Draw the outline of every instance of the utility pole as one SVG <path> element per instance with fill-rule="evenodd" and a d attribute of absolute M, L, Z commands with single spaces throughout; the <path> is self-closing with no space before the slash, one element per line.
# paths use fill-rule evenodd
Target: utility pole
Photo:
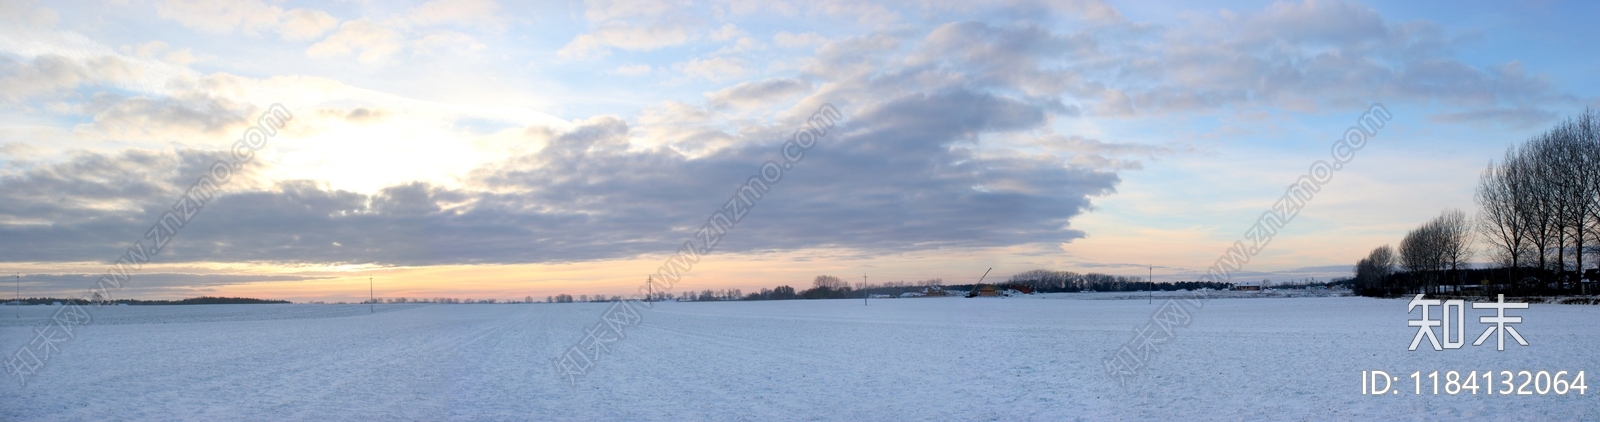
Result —
<path fill-rule="evenodd" d="M 648 291 L 646 301 L 648 303 L 652 301 L 653 295 L 653 276 L 647 276 L 647 289 Z"/>
<path fill-rule="evenodd" d="M 867 274 L 863 273 L 863 283 L 862 287 L 863 295 L 863 305 L 867 307 L 867 300 L 868 296 L 867 289 Z"/>
<path fill-rule="evenodd" d="M 373 285 L 372 277 L 369 273 L 369 313 L 375 313 L 375 291 Z"/>
<path fill-rule="evenodd" d="M 16 318 L 20 319 L 20 304 L 21 306 L 20 297 L 20 273 L 17 273 L 16 278 L 16 287 L 17 289 L 15 305 L 17 306 L 16 313 Z"/>
<path fill-rule="evenodd" d="M 1149 294 L 1147 297 L 1147 304 L 1153 304 L 1153 264 L 1149 268 L 1149 274 L 1147 280 L 1149 283 L 1149 287 L 1150 289 Z"/>

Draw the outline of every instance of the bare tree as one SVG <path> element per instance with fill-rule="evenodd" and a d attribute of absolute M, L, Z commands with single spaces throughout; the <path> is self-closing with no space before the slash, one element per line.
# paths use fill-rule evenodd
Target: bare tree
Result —
<path fill-rule="evenodd" d="M 1478 230 L 1492 245 L 1495 250 L 1495 257 L 1501 265 L 1510 268 L 1520 268 L 1529 253 L 1528 224 L 1525 220 L 1530 216 L 1519 208 L 1518 197 L 1526 194 L 1519 190 L 1520 184 L 1516 183 L 1518 167 L 1509 164 L 1515 161 L 1515 148 L 1507 148 L 1504 161 L 1508 164 L 1496 166 L 1492 162 L 1480 175 L 1479 185 L 1475 194 L 1475 201 L 1479 207 Z"/>
<path fill-rule="evenodd" d="M 1472 235 L 1471 224 L 1463 211 L 1456 209 L 1450 209 L 1445 211 L 1431 223 L 1437 226 L 1443 262 L 1447 264 L 1452 273 L 1451 282 L 1459 293 L 1460 285 L 1460 270 L 1462 265 L 1467 263 L 1471 259 L 1472 253 L 1471 249 Z"/>
<path fill-rule="evenodd" d="M 832 290 L 842 290 L 847 287 L 844 281 L 838 277 L 829 275 L 819 275 L 814 280 L 814 288 L 824 288 Z"/>
<path fill-rule="evenodd" d="M 1592 109 L 1559 123 L 1549 130 L 1507 151 L 1501 163 L 1493 164 L 1482 173 L 1475 197 L 1479 210 L 1478 232 L 1492 245 L 1495 258 L 1508 267 L 1519 268 L 1533 264 L 1543 271 L 1554 271 L 1562 288 L 1568 288 L 1587 267 L 1586 258 L 1598 250 L 1591 243 L 1600 238 L 1600 116 Z"/>
<path fill-rule="evenodd" d="M 1383 245 L 1370 252 L 1368 256 L 1357 263 L 1356 269 L 1356 281 L 1358 289 L 1368 292 L 1380 289 L 1383 291 L 1382 295 L 1393 294 L 1386 283 L 1394 268 L 1395 256 L 1393 249 L 1388 245 Z"/>
<path fill-rule="evenodd" d="M 1459 210 L 1446 210 L 1439 216 L 1408 233 L 1401 243 L 1399 250 L 1399 258 L 1401 265 L 1425 282 L 1424 292 L 1437 293 L 1440 273 L 1446 269 L 1459 270 L 1461 264 L 1470 258 L 1470 228 L 1464 213 Z"/>
<path fill-rule="evenodd" d="M 1463 211 L 1458 209 L 1447 209 L 1434 219 L 1429 222 L 1438 229 L 1439 239 L 1444 266 L 1453 270 L 1457 270 L 1471 258 L 1472 252 L 1470 248 L 1471 236 L 1471 224 Z"/>

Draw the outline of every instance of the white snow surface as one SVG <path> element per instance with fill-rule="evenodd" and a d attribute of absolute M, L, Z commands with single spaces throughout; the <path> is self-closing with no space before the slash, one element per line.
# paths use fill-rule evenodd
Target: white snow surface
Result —
<path fill-rule="evenodd" d="M 1404 300 L 1349 297 L 1229 298 L 1208 300 L 1130 385 L 1121 387 L 1105 374 L 1102 359 L 1131 338 L 1162 302 L 1159 293 L 1153 305 L 1124 293 L 1039 295 L 1013 298 L 917 298 L 874 300 L 823 300 L 657 303 L 574 387 L 558 377 L 552 361 L 598 322 L 610 303 L 458 305 L 379 305 L 375 314 L 365 305 L 200 305 L 104 307 L 93 310 L 96 323 L 81 328 L 25 387 L 12 378 L 0 382 L 0 420 L 1174 420 L 1600 420 L 1600 388 L 1561 396 L 1411 395 L 1411 371 L 1585 370 L 1592 387 L 1600 373 L 1600 306 L 1536 304 L 1510 313 L 1525 318 L 1516 328 L 1532 344 L 1496 351 L 1490 342 L 1453 351 L 1406 350 L 1413 335 Z M 55 307 L 27 306 L 19 320 L 4 306 L 0 352 L 8 357 L 31 338 Z M 1402 395 L 1361 396 L 1362 370 L 1383 370 L 1401 378 Z M 1471 316 L 1469 337 L 1484 330 Z"/>

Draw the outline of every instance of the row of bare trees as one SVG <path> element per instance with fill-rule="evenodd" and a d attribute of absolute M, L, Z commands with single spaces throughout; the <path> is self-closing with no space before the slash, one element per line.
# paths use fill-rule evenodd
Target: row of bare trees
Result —
<path fill-rule="evenodd" d="M 1462 282 L 1462 271 L 1472 256 L 1472 225 L 1463 211 L 1451 209 L 1406 234 L 1397 250 L 1387 245 L 1378 247 L 1357 263 L 1355 281 L 1357 290 L 1369 290 L 1368 294 L 1389 295 L 1410 292 L 1438 294 L 1445 285 L 1453 286 L 1452 291 L 1458 291 Z M 1396 266 L 1405 271 L 1406 278 L 1396 279 Z"/>
<path fill-rule="evenodd" d="M 1491 248 L 1491 258 L 1507 268 L 1531 267 L 1554 272 L 1557 279 L 1542 281 L 1558 283 L 1558 288 L 1567 289 L 1578 281 L 1588 256 L 1596 252 L 1594 241 L 1600 238 L 1600 117 L 1591 109 L 1563 122 L 1519 147 L 1509 148 L 1500 164 L 1491 163 L 1482 173 L 1475 198 L 1480 208 L 1479 230 Z"/>
<path fill-rule="evenodd" d="M 1474 198 L 1479 208 L 1477 218 L 1471 220 L 1461 210 L 1450 210 L 1406 234 L 1397 250 L 1386 245 L 1375 249 L 1356 265 L 1356 287 L 1371 294 L 1440 293 L 1443 286 L 1453 286 L 1449 291 L 1461 292 L 1463 285 L 1481 280 L 1499 279 L 1490 284 L 1521 292 L 1576 292 L 1585 268 L 1592 265 L 1600 248 L 1592 244 L 1600 239 L 1600 115 L 1589 109 L 1518 146 L 1509 147 L 1500 163 L 1491 162 L 1481 174 Z M 1499 270 L 1465 268 L 1472 255 L 1473 236 L 1487 244 L 1486 258 L 1500 265 Z"/>
<path fill-rule="evenodd" d="M 1471 256 L 1471 227 L 1463 210 L 1445 210 L 1439 216 L 1408 233 L 1403 239 L 1398 250 L 1398 263 L 1408 271 L 1419 276 L 1417 282 L 1425 292 L 1437 294 L 1442 284 L 1448 284 L 1457 286 L 1461 284 L 1459 277 L 1444 277 L 1448 275 L 1457 275 L 1462 266 Z"/>

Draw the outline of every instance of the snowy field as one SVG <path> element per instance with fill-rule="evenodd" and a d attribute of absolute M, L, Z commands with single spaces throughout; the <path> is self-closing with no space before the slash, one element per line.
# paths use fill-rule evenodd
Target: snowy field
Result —
<path fill-rule="evenodd" d="M 374 315 L 363 305 L 216 305 L 107 307 L 96 310 L 94 325 L 82 327 L 25 389 L 14 378 L 0 383 L 0 420 L 1146 420 L 1176 418 L 1210 420 L 1432 420 L 1437 419 L 1600 420 L 1600 390 L 1562 396 L 1410 395 L 1412 371 L 1586 370 L 1591 386 L 1600 381 L 1600 306 L 1532 304 L 1517 329 L 1532 343 L 1498 352 L 1490 345 L 1438 352 L 1405 350 L 1416 330 L 1407 326 L 1406 301 L 1344 297 L 1232 298 L 1210 300 L 1127 388 L 1107 377 L 1101 361 L 1161 304 L 1110 294 L 1062 294 L 1013 298 L 950 298 L 839 300 L 657 304 L 575 387 L 558 378 L 552 361 L 597 322 L 609 304 L 380 305 Z M 20 325 L 5 307 L 0 352 L 14 353 L 53 307 L 25 307 Z M 1383 370 L 1401 377 L 1405 395 L 1363 396 L 1360 375 L 1362 370 Z"/>

